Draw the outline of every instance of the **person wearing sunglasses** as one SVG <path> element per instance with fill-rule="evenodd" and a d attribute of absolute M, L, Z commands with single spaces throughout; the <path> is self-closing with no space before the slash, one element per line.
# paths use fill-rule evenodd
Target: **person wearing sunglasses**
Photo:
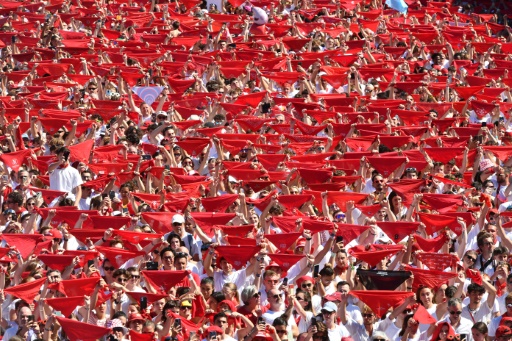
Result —
<path fill-rule="evenodd" d="M 455 333 L 461 335 L 461 341 L 464 337 L 468 341 L 473 341 L 472 336 L 471 330 L 474 322 L 473 321 L 462 316 L 463 311 L 462 306 L 462 301 L 458 298 L 450 298 L 447 304 L 447 310 L 448 316 L 439 322 L 448 322 L 455 331 Z M 478 322 L 476 319 L 475 323 Z"/>
<path fill-rule="evenodd" d="M 312 309 L 311 295 L 306 291 L 298 288 L 293 300 L 294 308 L 293 312 L 293 316 L 297 324 L 300 333 L 304 333 L 308 331 L 308 327 L 311 325 L 311 320 L 314 316 Z"/>
<path fill-rule="evenodd" d="M 291 313 L 292 312 L 293 304 L 289 304 L 288 307 L 285 307 L 285 293 L 278 289 L 274 288 L 267 292 L 267 296 L 269 304 L 269 308 L 262 316 L 266 324 L 272 325 L 276 319 L 281 317 L 287 321 L 288 331 L 292 331 L 294 335 L 298 335 L 298 331 L 297 326 L 293 317 Z"/>
<path fill-rule="evenodd" d="M 370 337 L 379 329 L 381 321 L 379 319 L 367 305 L 364 305 L 362 312 L 362 324 L 353 319 L 351 315 L 347 314 L 347 307 L 349 296 L 347 293 L 342 293 L 341 297 L 341 301 L 338 307 L 338 314 L 340 318 L 342 324 L 349 332 L 354 340 L 355 341 L 362 341 L 366 340 Z"/>
<path fill-rule="evenodd" d="M 141 279 L 141 275 L 139 270 L 135 267 L 130 267 L 126 269 L 130 276 L 128 282 L 127 281 L 126 288 L 131 292 L 145 292 L 145 291 L 140 285 Z"/>
<path fill-rule="evenodd" d="M 492 257 L 495 244 L 492 234 L 485 232 L 478 234 L 477 243 L 478 249 L 481 251 L 477 258 L 473 267 L 475 269 L 486 274 L 490 277 L 494 274 L 494 270 L 497 266 L 497 262 Z"/>
<path fill-rule="evenodd" d="M 242 291 L 241 296 L 241 300 L 243 304 L 236 310 L 243 315 L 250 319 L 253 324 L 256 325 L 258 320 L 257 309 L 261 307 L 261 295 L 256 286 L 252 285 L 245 287 Z"/>

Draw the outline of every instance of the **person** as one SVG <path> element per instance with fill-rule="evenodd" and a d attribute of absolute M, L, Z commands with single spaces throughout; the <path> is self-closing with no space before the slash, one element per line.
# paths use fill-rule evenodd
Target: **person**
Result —
<path fill-rule="evenodd" d="M 447 322 L 455 331 L 455 333 L 460 335 L 462 340 L 464 338 L 469 341 L 472 341 L 472 334 L 471 330 L 473 323 L 469 320 L 463 317 L 462 316 L 462 303 L 460 299 L 456 298 L 450 298 L 447 303 L 447 308 L 448 316 L 439 322 Z"/>
<path fill-rule="evenodd" d="M 53 190 L 66 192 L 73 201 L 75 206 L 78 206 L 81 198 L 81 185 L 83 182 L 78 170 L 70 166 L 69 159 L 70 153 L 71 153 L 69 149 L 65 147 L 61 147 L 56 153 L 59 160 L 49 165 L 48 170 L 50 174 L 50 189 Z"/>

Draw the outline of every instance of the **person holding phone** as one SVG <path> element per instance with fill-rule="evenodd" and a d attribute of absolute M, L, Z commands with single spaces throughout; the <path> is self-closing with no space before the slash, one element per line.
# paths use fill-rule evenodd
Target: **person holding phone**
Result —
<path fill-rule="evenodd" d="M 50 189 L 53 190 L 63 191 L 68 193 L 68 197 L 74 200 L 74 206 L 78 206 L 82 193 L 81 186 L 83 182 L 78 170 L 70 166 L 69 159 L 70 155 L 70 151 L 67 147 L 62 147 L 57 150 L 58 161 L 49 165 L 48 171 L 50 175 Z"/>

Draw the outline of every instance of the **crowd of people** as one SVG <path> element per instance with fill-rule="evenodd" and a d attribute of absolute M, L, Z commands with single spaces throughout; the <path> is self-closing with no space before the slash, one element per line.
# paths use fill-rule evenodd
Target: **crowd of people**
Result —
<path fill-rule="evenodd" d="M 3 340 L 138 341 L 506 341 L 512 339 L 512 276 L 509 255 L 512 249 L 512 78 L 508 78 L 512 62 L 511 3 L 506 1 L 360 0 L 271 0 L 89 1 L 1 1 L 0 6 L 0 41 L 2 68 L 0 75 L 0 204 L 0 328 Z"/>

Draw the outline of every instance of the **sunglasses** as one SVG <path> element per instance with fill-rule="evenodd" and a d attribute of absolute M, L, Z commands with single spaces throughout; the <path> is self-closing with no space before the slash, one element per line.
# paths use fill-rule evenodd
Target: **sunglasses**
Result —
<path fill-rule="evenodd" d="M 461 315 L 462 313 L 462 311 L 450 311 L 450 314 L 453 315 Z"/>
<path fill-rule="evenodd" d="M 191 311 L 192 307 L 186 306 L 182 306 L 181 305 L 180 310 L 186 310 L 190 309 Z"/>
<path fill-rule="evenodd" d="M 131 278 L 135 279 L 139 279 L 142 277 L 139 275 L 132 275 Z"/>
<path fill-rule="evenodd" d="M 304 283 L 300 286 L 303 288 L 309 288 L 313 286 L 313 284 L 311 283 Z"/>
<path fill-rule="evenodd" d="M 363 314 L 361 315 L 365 318 L 370 318 L 374 316 L 373 314 Z"/>
<path fill-rule="evenodd" d="M 260 293 L 256 293 L 251 297 L 256 298 L 258 298 L 262 295 Z"/>
<path fill-rule="evenodd" d="M 113 267 L 104 267 L 102 268 L 106 271 L 114 271 L 115 269 L 115 267 L 111 266 Z"/>
<path fill-rule="evenodd" d="M 278 294 L 270 296 L 272 297 L 277 300 L 277 299 L 282 297 L 284 295 L 282 294 Z"/>
<path fill-rule="evenodd" d="M 129 280 L 126 278 L 119 278 L 118 277 L 117 282 L 121 283 L 126 282 Z"/>
<path fill-rule="evenodd" d="M 471 256 L 466 256 L 467 259 L 472 262 L 476 262 L 476 258 L 470 257 Z"/>

